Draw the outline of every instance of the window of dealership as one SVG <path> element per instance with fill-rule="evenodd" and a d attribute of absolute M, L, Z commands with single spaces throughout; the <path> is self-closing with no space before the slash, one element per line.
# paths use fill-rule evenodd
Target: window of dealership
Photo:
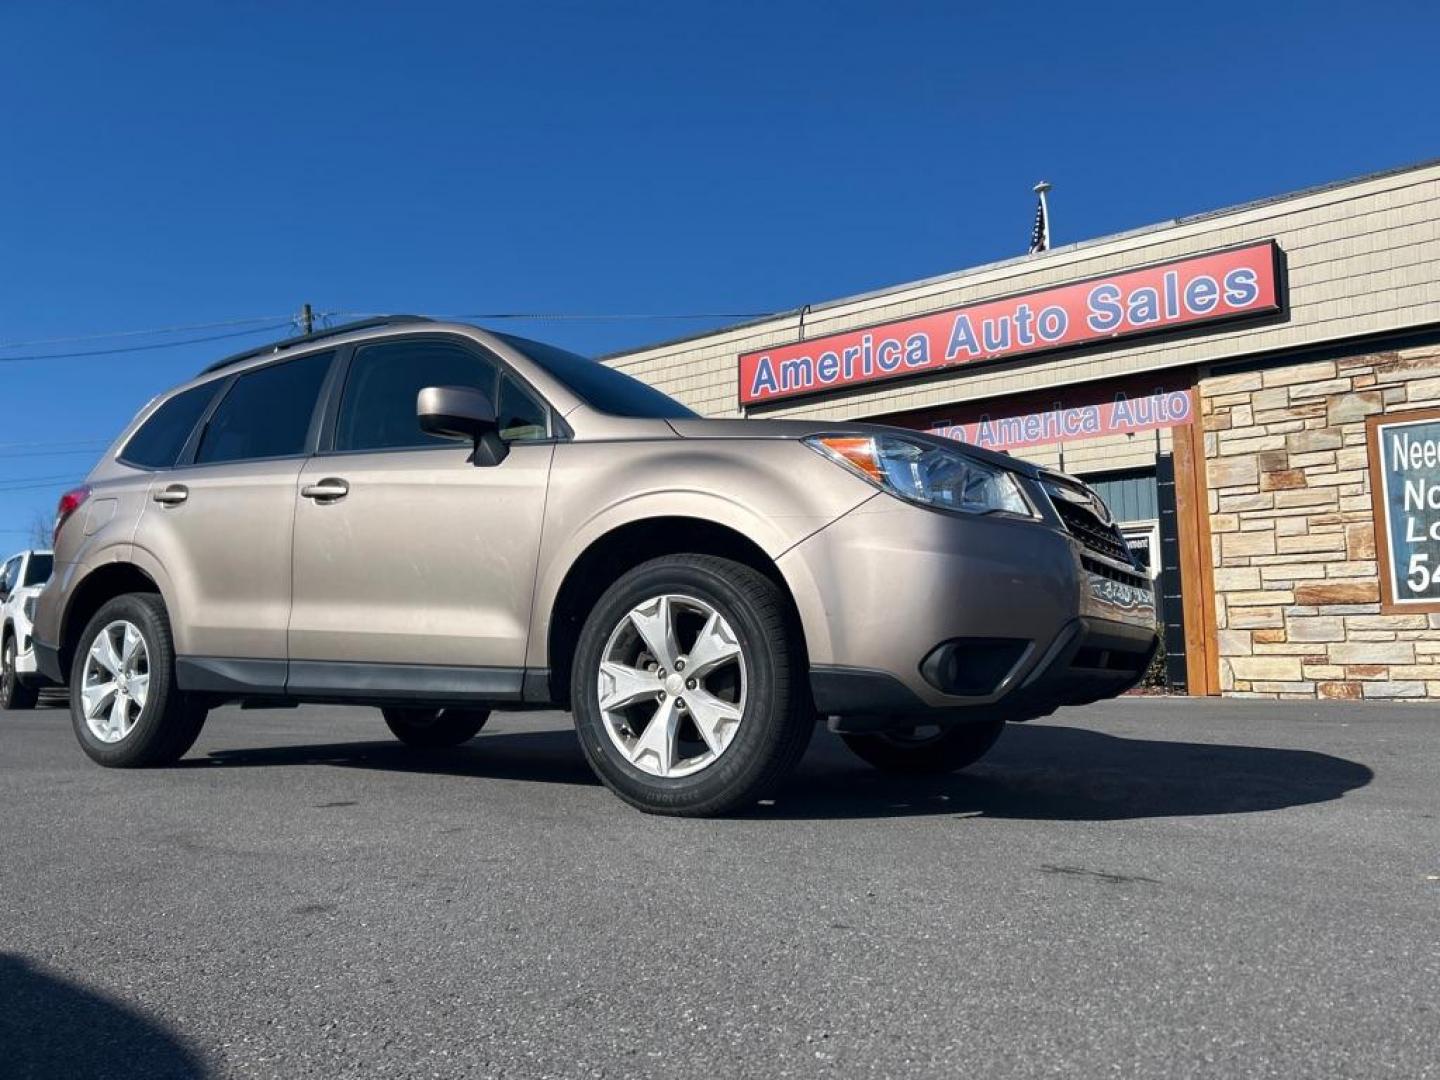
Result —
<path fill-rule="evenodd" d="M 1440 698 L 1440 162 L 1239 206 L 834 302 L 606 358 L 706 414 L 879 420 L 1009 452 L 1076 474 L 1100 491 L 1158 583 L 1172 684 L 1191 693 L 1294 698 Z"/>

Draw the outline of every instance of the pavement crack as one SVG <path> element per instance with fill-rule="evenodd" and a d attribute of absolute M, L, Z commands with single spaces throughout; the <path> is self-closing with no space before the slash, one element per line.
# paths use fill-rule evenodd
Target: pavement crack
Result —
<path fill-rule="evenodd" d="M 1038 867 L 1042 873 L 1077 876 L 1091 879 L 1114 885 L 1133 884 L 1160 884 L 1159 879 L 1138 875 L 1127 875 L 1095 870 L 1076 866 L 1064 866 L 1049 864 L 1042 864 Z"/>

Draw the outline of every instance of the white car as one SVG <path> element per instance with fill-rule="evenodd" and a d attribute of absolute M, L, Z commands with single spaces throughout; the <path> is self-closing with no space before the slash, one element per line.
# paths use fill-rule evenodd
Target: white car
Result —
<path fill-rule="evenodd" d="M 0 573 L 0 709 L 28 709 L 35 705 L 43 679 L 38 675 L 32 637 L 32 623 L 37 597 L 50 577 L 53 566 L 53 553 L 47 550 L 26 550 L 7 559 Z"/>

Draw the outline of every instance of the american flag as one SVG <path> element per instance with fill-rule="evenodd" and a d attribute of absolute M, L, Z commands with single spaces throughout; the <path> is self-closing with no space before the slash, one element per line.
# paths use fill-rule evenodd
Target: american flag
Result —
<path fill-rule="evenodd" d="M 1050 185 L 1042 183 L 1035 187 L 1037 194 L 1037 206 L 1028 254 L 1034 254 L 1048 250 L 1050 244 L 1050 240 L 1045 193 Z"/>

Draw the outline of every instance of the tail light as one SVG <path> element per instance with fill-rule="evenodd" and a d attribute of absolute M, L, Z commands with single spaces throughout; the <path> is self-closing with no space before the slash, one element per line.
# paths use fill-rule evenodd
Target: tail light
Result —
<path fill-rule="evenodd" d="M 87 501 L 91 494 L 91 488 L 87 485 L 82 485 L 65 492 L 60 498 L 57 509 L 52 541 L 57 543 L 61 529 L 69 518 L 77 510 Z"/>

